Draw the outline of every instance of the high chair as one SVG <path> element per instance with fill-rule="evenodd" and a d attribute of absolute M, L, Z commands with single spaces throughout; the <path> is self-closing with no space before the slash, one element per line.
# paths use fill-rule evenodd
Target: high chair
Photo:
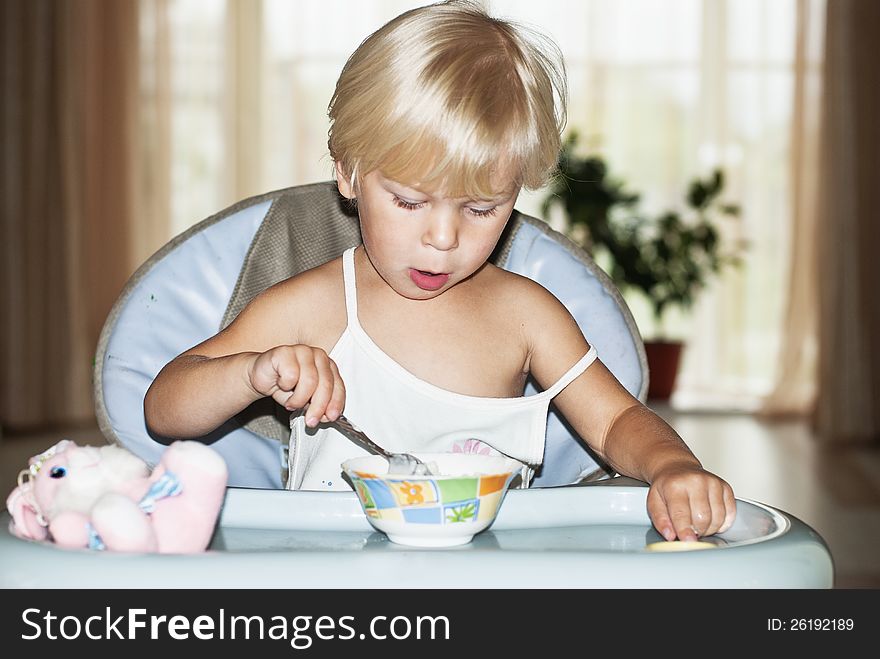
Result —
<path fill-rule="evenodd" d="M 227 461 L 230 476 L 221 513 L 209 550 L 198 555 L 66 550 L 51 542 L 26 541 L 11 533 L 9 512 L 0 512 L 0 588 L 352 588 L 732 588 L 831 588 L 834 582 L 833 562 L 823 538 L 797 518 L 761 503 L 737 499 L 737 520 L 729 530 L 710 539 L 714 547 L 693 551 L 653 551 L 660 538 L 647 515 L 647 486 L 628 478 L 604 478 L 610 474 L 554 414 L 549 417 L 545 460 L 530 490 L 510 489 L 491 526 L 475 535 L 467 546 L 402 550 L 368 522 L 356 491 L 283 491 L 288 431 L 286 412 L 277 417 L 272 406 L 255 405 L 205 438 Z M 225 327 L 253 296 L 280 279 L 327 261 L 359 241 L 357 220 L 330 182 L 292 188 L 247 199 L 198 224 L 166 245 L 133 275 L 110 313 L 101 335 L 95 367 L 96 410 L 102 433 L 154 464 L 165 448 L 145 428 L 142 400 L 153 378 L 170 359 Z M 540 282 L 559 297 L 575 317 L 604 362 L 630 392 L 644 400 L 648 385 L 644 350 L 629 311 L 608 279 L 580 249 L 538 220 L 515 213 L 493 257 L 497 264 Z"/>
<path fill-rule="evenodd" d="M 119 442 L 153 465 L 166 446 L 154 438 L 144 424 L 143 399 L 153 379 L 169 360 L 224 328 L 253 297 L 272 284 L 339 256 L 345 249 L 360 242 L 357 216 L 331 181 L 293 187 L 248 198 L 200 222 L 165 245 L 133 274 L 111 310 L 100 336 L 94 369 L 94 388 L 98 425 L 108 441 Z M 629 392 L 644 402 L 649 381 L 644 347 L 630 311 L 611 281 L 582 249 L 541 221 L 515 211 L 492 258 L 497 265 L 535 280 L 556 295 L 571 312 L 602 361 Z M 283 488 L 287 460 L 285 454 L 289 432 L 286 412 L 266 398 L 203 438 L 227 460 L 230 487 Z M 533 487 L 562 485 L 606 478 L 610 473 L 550 407 L 544 462 L 532 482 Z M 528 384 L 525 395 L 537 392 L 534 384 Z"/>

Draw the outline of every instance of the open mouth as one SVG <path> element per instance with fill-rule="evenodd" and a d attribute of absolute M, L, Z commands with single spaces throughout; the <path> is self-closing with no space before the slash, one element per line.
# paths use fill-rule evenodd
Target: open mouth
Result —
<path fill-rule="evenodd" d="M 417 287 L 429 291 L 434 291 L 443 287 L 449 279 L 449 274 L 445 273 L 436 273 L 415 269 L 410 269 L 409 273 L 410 277 Z"/>

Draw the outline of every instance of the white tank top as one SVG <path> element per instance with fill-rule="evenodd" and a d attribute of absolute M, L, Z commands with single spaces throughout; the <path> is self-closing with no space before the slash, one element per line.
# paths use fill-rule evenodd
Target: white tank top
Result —
<path fill-rule="evenodd" d="M 526 487 L 533 473 L 532 468 L 543 461 L 549 402 L 587 368 L 598 357 L 594 346 L 550 388 L 537 394 L 512 398 L 477 397 L 452 392 L 419 379 L 380 349 L 365 332 L 358 321 L 353 247 L 342 254 L 347 326 L 330 353 L 346 386 L 345 416 L 380 445 L 394 452 L 473 452 L 506 455 L 524 463 L 523 482 Z M 294 413 L 291 418 L 288 489 L 319 490 L 345 490 L 350 488 L 341 475 L 341 461 L 368 453 L 333 427 L 323 424 L 314 429 L 306 427 L 303 413 Z"/>

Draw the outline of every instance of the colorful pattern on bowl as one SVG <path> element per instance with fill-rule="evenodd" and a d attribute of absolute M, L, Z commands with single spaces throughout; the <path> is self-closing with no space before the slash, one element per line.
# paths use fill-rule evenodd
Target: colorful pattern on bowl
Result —
<path fill-rule="evenodd" d="M 373 519 L 419 524 L 439 525 L 446 524 L 464 524 L 491 521 L 514 474 L 478 475 L 439 479 L 424 479 L 409 477 L 394 478 L 386 476 L 379 476 L 366 472 L 354 471 L 350 475 L 366 515 Z"/>

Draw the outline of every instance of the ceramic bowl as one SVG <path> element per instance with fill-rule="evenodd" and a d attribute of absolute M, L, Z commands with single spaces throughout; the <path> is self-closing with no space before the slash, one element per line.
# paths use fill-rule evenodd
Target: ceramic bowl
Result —
<path fill-rule="evenodd" d="M 372 526 L 387 535 L 391 541 L 399 544 L 427 547 L 447 547 L 465 544 L 494 521 L 511 481 L 524 466 L 519 462 L 507 457 L 460 453 L 426 454 L 418 453 L 418 457 L 428 464 L 437 475 L 425 476 L 410 476 L 388 473 L 388 463 L 384 457 L 376 455 L 358 457 L 342 462 L 342 468 L 351 481 L 366 516 Z"/>

